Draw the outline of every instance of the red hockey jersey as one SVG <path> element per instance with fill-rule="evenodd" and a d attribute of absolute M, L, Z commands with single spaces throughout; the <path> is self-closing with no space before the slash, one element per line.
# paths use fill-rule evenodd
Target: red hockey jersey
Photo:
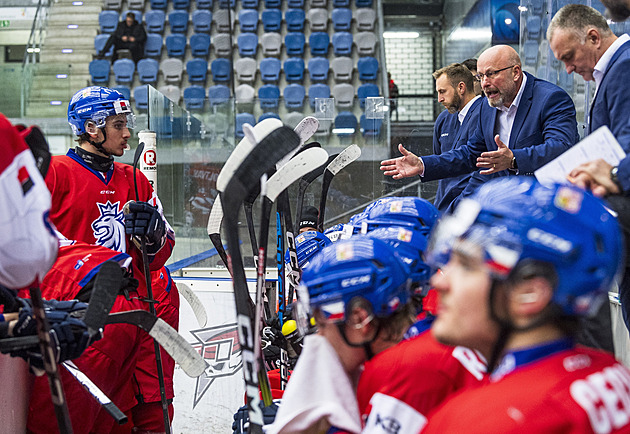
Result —
<path fill-rule="evenodd" d="M 141 254 L 125 233 L 123 207 L 129 200 L 135 200 L 133 167 L 115 162 L 109 171 L 105 173 L 98 172 L 87 166 L 74 150 L 69 150 L 66 156 L 53 156 L 46 179 L 46 183 L 52 195 L 52 203 L 50 215 L 52 221 L 60 232 L 67 238 L 100 245 L 116 251 L 129 253 L 133 257 L 136 264 L 141 267 Z M 162 215 L 162 205 L 146 177 L 138 170 L 137 177 L 139 199 L 157 207 Z M 153 258 L 150 265 L 151 270 L 159 270 L 170 256 L 174 243 L 174 232 L 165 219 L 167 234 L 166 244 Z"/>
<path fill-rule="evenodd" d="M 479 385 L 486 373 L 486 365 L 482 358 L 474 351 L 463 347 L 451 347 L 438 343 L 428 329 L 417 336 L 402 342 L 384 351 L 365 364 L 365 369 L 360 378 L 357 391 L 358 402 L 364 425 L 363 433 L 413 433 L 421 429 L 426 423 L 426 416 L 449 396 L 462 388 Z"/>
<path fill-rule="evenodd" d="M 526 364 L 512 363 L 514 369 L 500 378 L 491 379 L 481 387 L 458 394 L 447 402 L 430 417 L 424 433 L 466 432 L 473 433 L 630 433 L 630 370 L 616 362 L 612 355 L 588 348 L 570 348 Z"/>

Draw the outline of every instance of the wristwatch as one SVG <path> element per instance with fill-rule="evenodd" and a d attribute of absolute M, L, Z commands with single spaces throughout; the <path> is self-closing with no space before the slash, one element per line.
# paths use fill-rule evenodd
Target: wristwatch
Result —
<path fill-rule="evenodd" d="M 614 166 L 610 171 L 610 178 L 613 183 L 620 189 L 618 190 L 623 190 L 618 178 L 618 166 Z"/>
<path fill-rule="evenodd" d="M 510 169 L 515 171 L 518 170 L 518 167 L 515 156 L 514 158 L 513 156 L 511 163 L 511 165 Z"/>

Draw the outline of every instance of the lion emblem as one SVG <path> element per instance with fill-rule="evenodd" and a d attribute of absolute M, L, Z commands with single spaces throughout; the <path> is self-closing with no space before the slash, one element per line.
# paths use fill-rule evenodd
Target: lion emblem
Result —
<path fill-rule="evenodd" d="M 108 202 L 104 204 L 100 203 L 96 204 L 100 213 L 100 217 L 95 220 L 91 225 L 96 242 L 98 244 L 116 251 L 122 252 L 126 251 L 124 215 L 121 209 L 119 212 L 119 202 L 112 203 Z"/>

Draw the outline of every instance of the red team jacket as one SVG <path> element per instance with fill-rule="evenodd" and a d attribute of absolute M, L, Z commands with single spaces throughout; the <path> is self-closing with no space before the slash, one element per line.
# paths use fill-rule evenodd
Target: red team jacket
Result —
<path fill-rule="evenodd" d="M 365 364 L 365 369 L 360 378 L 357 391 L 359 408 L 364 424 L 363 433 L 417 433 L 426 423 L 427 415 L 450 395 L 463 388 L 479 385 L 486 372 L 485 362 L 473 351 L 467 348 L 446 346 L 437 342 L 429 329 L 384 351 Z"/>
<path fill-rule="evenodd" d="M 509 372 L 499 375 L 495 372 L 485 385 L 476 389 L 462 392 L 448 401 L 430 417 L 424 433 L 598 433 L 630 433 L 630 370 L 616 362 L 612 355 L 592 349 L 571 347 L 522 363 L 508 355 L 509 363 L 503 363 Z"/>

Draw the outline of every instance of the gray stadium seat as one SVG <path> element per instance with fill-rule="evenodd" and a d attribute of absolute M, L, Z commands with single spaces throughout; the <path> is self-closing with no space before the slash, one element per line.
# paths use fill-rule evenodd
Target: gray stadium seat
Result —
<path fill-rule="evenodd" d="M 374 10 L 370 8 L 358 8 L 355 13 L 355 17 L 357 24 L 357 29 L 360 31 L 373 31 L 375 23 L 376 18 L 376 14 Z"/>
<path fill-rule="evenodd" d="M 235 61 L 235 73 L 236 77 L 239 82 L 252 83 L 255 81 L 257 68 L 257 63 L 255 59 L 249 58 L 241 58 Z"/>
<path fill-rule="evenodd" d="M 273 32 L 271 33 L 264 33 L 261 38 L 261 43 L 263 55 L 266 57 L 279 57 L 281 53 L 282 41 L 282 36 L 278 33 Z"/>
<path fill-rule="evenodd" d="M 328 25 L 328 17 L 329 15 L 327 10 L 322 8 L 315 8 L 308 11 L 308 19 L 311 32 L 326 32 Z"/>
<path fill-rule="evenodd" d="M 350 108 L 353 106 L 354 98 L 354 88 L 351 84 L 343 83 L 341 84 L 336 84 L 332 89 L 332 96 L 335 100 L 335 106 L 345 108 Z"/>
<path fill-rule="evenodd" d="M 230 34 L 226 33 L 220 33 L 215 35 L 212 39 L 212 45 L 214 49 L 216 56 L 221 57 L 229 57 L 231 53 L 232 49 L 232 43 Z"/>
<path fill-rule="evenodd" d="M 359 56 L 374 56 L 376 47 L 377 39 L 375 34 L 371 32 L 360 32 L 355 35 L 355 45 L 356 45 Z"/>
<path fill-rule="evenodd" d="M 246 84 L 241 84 L 235 88 L 235 100 L 237 104 L 253 104 L 256 93 L 254 88 L 250 85 Z"/>
<path fill-rule="evenodd" d="M 229 17 L 231 17 L 231 24 L 233 30 L 234 28 L 235 14 L 233 11 L 228 15 L 228 9 L 218 9 L 213 15 L 213 20 L 215 24 L 217 31 L 221 33 L 230 33 L 230 26 Z"/>
<path fill-rule="evenodd" d="M 181 82 L 183 70 L 183 64 L 182 60 L 174 58 L 169 58 L 162 61 L 160 65 L 160 70 L 162 73 L 165 82 L 171 84 L 178 84 Z"/>
<path fill-rule="evenodd" d="M 164 95 L 176 104 L 179 104 L 181 97 L 181 90 L 179 86 L 173 85 L 163 85 L 165 86 L 161 86 L 158 90 Z"/>
<path fill-rule="evenodd" d="M 352 76 L 354 65 L 352 59 L 349 57 L 337 57 L 332 60 L 331 65 L 335 82 L 348 82 L 352 80 Z"/>

